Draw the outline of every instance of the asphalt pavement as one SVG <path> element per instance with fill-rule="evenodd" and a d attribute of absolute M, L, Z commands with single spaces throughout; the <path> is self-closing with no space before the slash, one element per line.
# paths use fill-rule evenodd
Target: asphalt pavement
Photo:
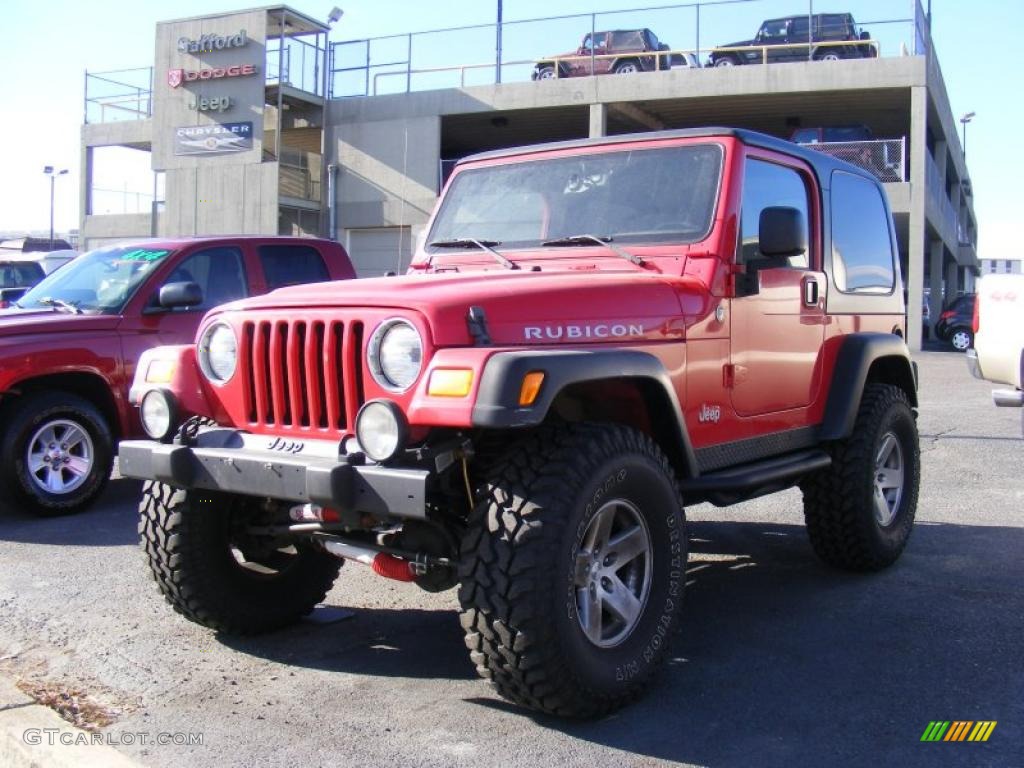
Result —
<path fill-rule="evenodd" d="M 0 676 L 84 693 L 115 720 L 98 732 L 121 753 L 148 766 L 398 765 L 403 766 L 644 766 L 679 763 L 711 766 L 1024 765 L 1024 520 L 1024 454 L 1019 411 L 992 407 L 988 384 L 969 378 L 962 354 L 927 351 L 917 356 L 921 372 L 922 486 L 916 528 L 902 560 L 882 573 L 862 576 L 833 572 L 816 561 L 804 533 L 799 493 L 795 490 L 725 509 L 705 505 L 688 509 L 691 554 L 682 633 L 674 638 L 669 662 L 646 698 L 609 718 L 587 723 L 566 722 L 522 711 L 504 702 L 475 676 L 462 642 L 454 591 L 434 595 L 377 577 L 359 565 L 348 564 L 316 619 L 271 635 L 242 639 L 216 635 L 172 613 L 151 581 L 136 542 L 137 483 L 116 478 L 99 506 L 80 516 L 52 519 L 0 514 Z M 921 743 L 921 735 L 932 720 L 997 721 L 987 743 Z"/>

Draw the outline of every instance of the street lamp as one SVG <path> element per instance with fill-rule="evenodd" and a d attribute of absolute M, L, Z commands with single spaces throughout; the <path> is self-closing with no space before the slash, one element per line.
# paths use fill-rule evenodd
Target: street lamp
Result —
<path fill-rule="evenodd" d="M 966 126 L 975 117 L 976 113 L 972 111 L 962 115 L 959 120 L 963 127 L 962 132 L 962 145 L 964 161 L 966 162 Z"/>
<path fill-rule="evenodd" d="M 44 174 L 49 176 L 50 180 L 50 223 L 49 250 L 53 252 L 54 246 L 54 182 L 56 177 L 67 174 L 69 169 L 63 169 L 57 172 L 54 166 L 44 166 Z"/>

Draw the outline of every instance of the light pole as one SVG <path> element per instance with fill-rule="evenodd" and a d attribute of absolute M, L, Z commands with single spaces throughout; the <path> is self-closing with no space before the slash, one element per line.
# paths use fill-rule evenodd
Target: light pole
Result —
<path fill-rule="evenodd" d="M 976 113 L 972 111 L 962 115 L 959 120 L 963 127 L 962 132 L 962 146 L 964 162 L 966 163 L 966 127 L 968 123 L 972 121 L 976 114 Z"/>
<path fill-rule="evenodd" d="M 63 169 L 56 172 L 54 166 L 44 166 L 44 174 L 49 176 L 50 180 L 50 224 L 49 247 L 50 252 L 54 249 L 54 192 L 55 178 L 58 176 L 68 174 L 68 169 Z"/>

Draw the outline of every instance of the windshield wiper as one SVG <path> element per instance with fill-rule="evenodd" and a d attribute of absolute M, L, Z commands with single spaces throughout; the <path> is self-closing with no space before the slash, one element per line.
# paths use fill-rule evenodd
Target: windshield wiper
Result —
<path fill-rule="evenodd" d="M 446 240 L 440 240 L 429 243 L 428 247 L 445 248 L 463 248 L 474 247 L 486 251 L 494 257 L 496 261 L 506 268 L 512 270 L 519 270 L 520 266 L 513 262 L 497 251 L 492 246 L 501 245 L 500 241 L 488 240 L 483 240 L 472 238 L 457 238 Z M 431 266 L 432 256 L 428 259 L 427 266 Z"/>
<path fill-rule="evenodd" d="M 37 299 L 39 304 L 49 306 L 69 312 L 73 314 L 83 314 L 83 311 L 76 305 L 61 299 L 48 296 Z"/>
<path fill-rule="evenodd" d="M 579 234 L 545 241 L 540 244 L 544 246 L 561 246 L 584 245 L 595 243 L 608 248 L 621 257 L 639 266 L 644 266 L 646 262 L 640 257 L 629 253 L 610 242 L 614 239 L 610 236 L 598 236 L 590 234 Z"/>

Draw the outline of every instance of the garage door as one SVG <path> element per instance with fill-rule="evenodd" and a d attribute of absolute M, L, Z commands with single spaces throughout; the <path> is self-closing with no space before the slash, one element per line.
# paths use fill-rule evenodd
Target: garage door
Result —
<path fill-rule="evenodd" d="M 389 272 L 403 274 L 410 264 L 412 249 L 412 239 L 409 227 L 384 227 L 365 229 L 346 229 L 346 248 L 355 267 L 358 277 L 382 276 Z"/>

